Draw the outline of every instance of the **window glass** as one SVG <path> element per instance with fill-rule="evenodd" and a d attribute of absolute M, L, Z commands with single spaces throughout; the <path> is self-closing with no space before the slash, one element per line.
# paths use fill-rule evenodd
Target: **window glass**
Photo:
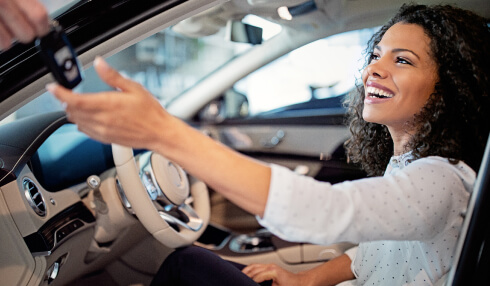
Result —
<path fill-rule="evenodd" d="M 335 97 L 346 93 L 354 88 L 356 79 L 360 78 L 360 72 L 364 63 L 363 52 L 369 39 L 377 29 L 373 28 L 348 32 L 332 36 L 311 43 L 291 52 L 239 81 L 233 87 L 234 91 L 246 96 L 248 100 L 249 115 L 254 115 L 281 107 L 316 99 Z"/>
<path fill-rule="evenodd" d="M 40 0 L 46 8 L 51 17 L 53 18 L 62 13 L 71 7 L 77 4 L 77 2 L 81 2 L 83 0 Z"/>
<path fill-rule="evenodd" d="M 222 31 L 217 34 L 199 39 L 187 37 L 172 31 L 171 29 L 166 29 L 106 59 L 111 65 L 125 75 L 142 84 L 164 104 L 198 82 L 208 74 L 222 65 L 238 54 L 247 50 L 252 45 L 241 43 L 235 43 L 224 40 L 224 32 Z M 61 104 L 49 93 L 45 93 L 29 103 L 1 122 L 3 124 L 26 116 L 53 111 L 62 110 Z M 75 92 L 95 92 L 112 89 L 100 80 L 92 67 L 84 71 L 84 79 L 80 85 L 76 87 Z"/>
<path fill-rule="evenodd" d="M 375 30 L 369 29 L 341 34 L 317 41 L 296 50 L 251 74 L 235 84 L 232 92 L 240 97 L 236 110 L 230 111 L 231 117 L 240 117 L 251 115 L 296 103 L 308 101 L 315 98 L 326 98 L 341 94 L 351 89 L 354 85 L 356 76 L 362 64 L 361 53 L 368 39 Z M 179 95 L 231 60 L 253 47 L 251 44 L 226 41 L 226 28 L 213 35 L 199 38 L 185 36 L 168 28 L 108 58 L 110 64 L 125 75 L 142 84 L 165 105 Z M 30 115 L 63 109 L 60 104 L 50 93 L 45 93 L 19 110 L 0 124 Z M 94 92 L 111 89 L 98 78 L 92 67 L 84 72 L 84 80 L 75 90 L 79 92 Z M 264 41 L 280 32 L 281 27 L 254 16 L 247 16 L 243 22 L 262 27 Z"/>
<path fill-rule="evenodd" d="M 172 28 L 168 28 L 135 44 L 120 52 L 106 59 L 108 63 L 126 76 L 142 84 L 165 105 L 172 100 L 232 59 L 252 48 L 253 44 L 228 41 L 226 34 L 227 30 L 223 28 L 213 35 L 197 38 L 188 36 L 175 32 Z M 45 93 L 28 104 L 0 123 L 1 124 L 30 115 L 47 112 L 62 110 L 62 106 L 51 94 Z M 84 79 L 80 85 L 76 87 L 75 92 L 95 92 L 112 89 L 100 80 L 92 67 L 84 71 Z M 263 28 L 263 42 L 280 32 L 281 27 L 258 17 L 250 15 L 244 18 L 244 22 Z M 49 5 L 51 11 L 58 11 L 64 8 L 62 1 L 52 0 L 45 0 Z"/>
<path fill-rule="evenodd" d="M 207 75 L 221 66 L 237 55 L 247 50 L 252 45 L 241 43 L 236 43 L 224 40 L 225 35 L 223 30 L 214 35 L 201 38 L 190 38 L 168 29 L 148 38 L 108 58 L 108 63 L 126 76 L 142 84 L 156 97 L 164 104 L 170 101 L 184 91 L 197 83 Z M 86 72 L 86 80 L 92 84 L 83 84 L 83 91 L 88 92 L 98 91 L 109 88 L 99 81 L 92 68 Z"/>

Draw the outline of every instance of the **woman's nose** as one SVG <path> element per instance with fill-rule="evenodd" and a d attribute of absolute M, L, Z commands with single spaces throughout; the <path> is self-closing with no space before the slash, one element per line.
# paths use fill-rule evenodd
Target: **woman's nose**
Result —
<path fill-rule="evenodd" d="M 388 72 L 384 66 L 382 59 L 380 59 L 370 63 L 366 68 L 366 71 L 369 76 L 373 77 L 384 78 L 387 76 Z"/>

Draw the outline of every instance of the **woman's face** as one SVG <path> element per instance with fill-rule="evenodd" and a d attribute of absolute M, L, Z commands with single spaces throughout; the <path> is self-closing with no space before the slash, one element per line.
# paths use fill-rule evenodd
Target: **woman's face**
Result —
<path fill-rule="evenodd" d="M 423 28 L 415 24 L 397 23 L 387 30 L 380 42 L 375 46 L 371 62 L 364 70 L 362 74 L 365 91 L 363 117 L 365 121 L 386 125 L 392 133 L 396 130 L 403 131 L 406 122 L 411 120 L 415 114 L 419 112 L 433 92 L 438 78 L 436 64 L 430 54 L 430 40 L 424 32 Z"/>

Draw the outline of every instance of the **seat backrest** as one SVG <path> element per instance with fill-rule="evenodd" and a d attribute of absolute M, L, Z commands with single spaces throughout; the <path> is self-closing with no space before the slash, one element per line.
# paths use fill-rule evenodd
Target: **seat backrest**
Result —
<path fill-rule="evenodd" d="M 481 164 L 470 199 L 455 253 L 452 267 L 447 277 L 446 286 L 467 285 L 490 285 L 490 265 L 488 265 L 490 256 L 490 174 L 490 134 Z"/>

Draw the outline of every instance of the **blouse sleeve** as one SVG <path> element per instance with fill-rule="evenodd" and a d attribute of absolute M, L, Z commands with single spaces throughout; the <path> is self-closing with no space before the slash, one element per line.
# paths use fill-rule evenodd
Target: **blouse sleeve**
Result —
<path fill-rule="evenodd" d="M 268 200 L 263 218 L 258 218 L 261 224 L 279 237 L 291 241 L 327 244 L 342 241 L 357 243 L 362 241 L 383 240 L 422 240 L 433 237 L 447 227 L 451 227 L 449 222 L 461 218 L 461 212 L 465 210 L 475 176 L 474 171 L 462 162 L 456 165 L 450 164 L 446 159 L 438 157 L 430 157 L 417 160 L 392 175 L 349 181 L 333 185 L 317 181 L 310 177 L 298 175 L 284 167 L 272 165 L 272 174 Z"/>

